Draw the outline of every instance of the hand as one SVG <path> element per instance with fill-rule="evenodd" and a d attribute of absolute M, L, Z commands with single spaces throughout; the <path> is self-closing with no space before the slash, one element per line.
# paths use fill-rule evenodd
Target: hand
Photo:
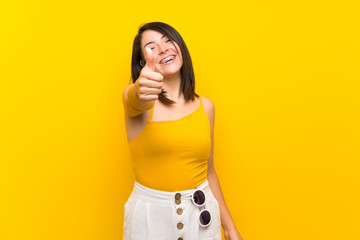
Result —
<path fill-rule="evenodd" d="M 243 239 L 240 235 L 236 228 L 232 230 L 224 230 L 225 239 L 228 240 L 243 240 Z"/>
<path fill-rule="evenodd" d="M 162 92 L 163 79 L 163 75 L 155 71 L 155 57 L 150 49 L 146 48 L 145 48 L 147 59 L 146 65 L 141 70 L 139 78 L 136 80 L 135 85 L 135 92 L 139 97 L 140 100 L 147 101 L 152 101 L 158 99 L 158 95 Z"/>

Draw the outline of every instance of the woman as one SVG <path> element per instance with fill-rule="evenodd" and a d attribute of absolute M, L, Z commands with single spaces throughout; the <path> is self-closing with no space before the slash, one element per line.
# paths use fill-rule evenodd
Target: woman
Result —
<path fill-rule="evenodd" d="M 242 239 L 238 232 L 226 205 L 214 167 L 213 158 L 214 124 L 215 112 L 213 102 L 208 98 L 202 97 L 195 93 L 195 81 L 191 58 L 185 43 L 180 35 L 173 27 L 161 22 L 152 22 L 144 25 L 140 28 L 134 40 L 131 66 L 133 83 L 126 87 L 123 93 L 123 98 L 126 128 L 131 158 L 136 179 L 133 190 L 124 207 L 125 212 L 123 240 L 148 239 L 161 240 L 176 239 L 180 240 L 185 239 L 197 240 L 201 239 L 216 240 L 221 239 L 221 225 L 223 226 L 226 239 L 235 240 Z"/>

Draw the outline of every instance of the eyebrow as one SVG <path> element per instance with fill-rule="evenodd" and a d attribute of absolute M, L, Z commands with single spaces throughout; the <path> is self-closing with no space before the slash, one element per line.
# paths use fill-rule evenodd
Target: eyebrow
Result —
<path fill-rule="evenodd" d="M 143 48 L 144 48 L 148 45 L 154 43 L 153 41 L 146 43 Z M 167 36 L 164 35 L 160 38 L 162 39 Z"/>

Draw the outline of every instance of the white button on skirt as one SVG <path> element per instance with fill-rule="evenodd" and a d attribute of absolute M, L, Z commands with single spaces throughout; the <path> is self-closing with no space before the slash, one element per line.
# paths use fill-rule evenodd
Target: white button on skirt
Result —
<path fill-rule="evenodd" d="M 187 240 L 222 240 L 220 213 L 219 205 L 209 186 L 208 179 L 194 189 L 199 189 L 204 191 L 206 199 L 205 206 L 200 208 L 193 203 L 189 195 L 195 190 L 192 189 L 182 191 L 169 192 L 152 189 L 144 186 L 135 181 L 134 187 L 132 192 L 124 206 L 124 211 L 123 240 L 176 240 L 180 239 Z M 199 224 L 199 213 L 205 207 L 211 214 L 211 222 L 209 226 L 204 227 Z M 180 205 L 175 202 L 175 195 L 180 192 Z M 178 210 L 180 208 L 183 210 Z"/>

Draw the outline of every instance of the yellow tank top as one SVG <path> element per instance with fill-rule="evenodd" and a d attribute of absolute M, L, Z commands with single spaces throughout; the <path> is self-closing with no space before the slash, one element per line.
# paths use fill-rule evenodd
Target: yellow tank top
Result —
<path fill-rule="evenodd" d="M 207 177 L 207 164 L 211 149 L 211 130 L 209 122 L 203 106 L 202 98 L 200 95 L 200 105 L 196 110 L 182 118 L 174 120 L 156 121 L 152 121 L 154 106 L 151 110 L 150 116 L 145 127 L 139 135 L 132 140 L 128 141 L 131 159 L 136 181 L 145 186 L 153 189 L 172 192 L 185 190 L 194 188 L 201 184 Z"/>

